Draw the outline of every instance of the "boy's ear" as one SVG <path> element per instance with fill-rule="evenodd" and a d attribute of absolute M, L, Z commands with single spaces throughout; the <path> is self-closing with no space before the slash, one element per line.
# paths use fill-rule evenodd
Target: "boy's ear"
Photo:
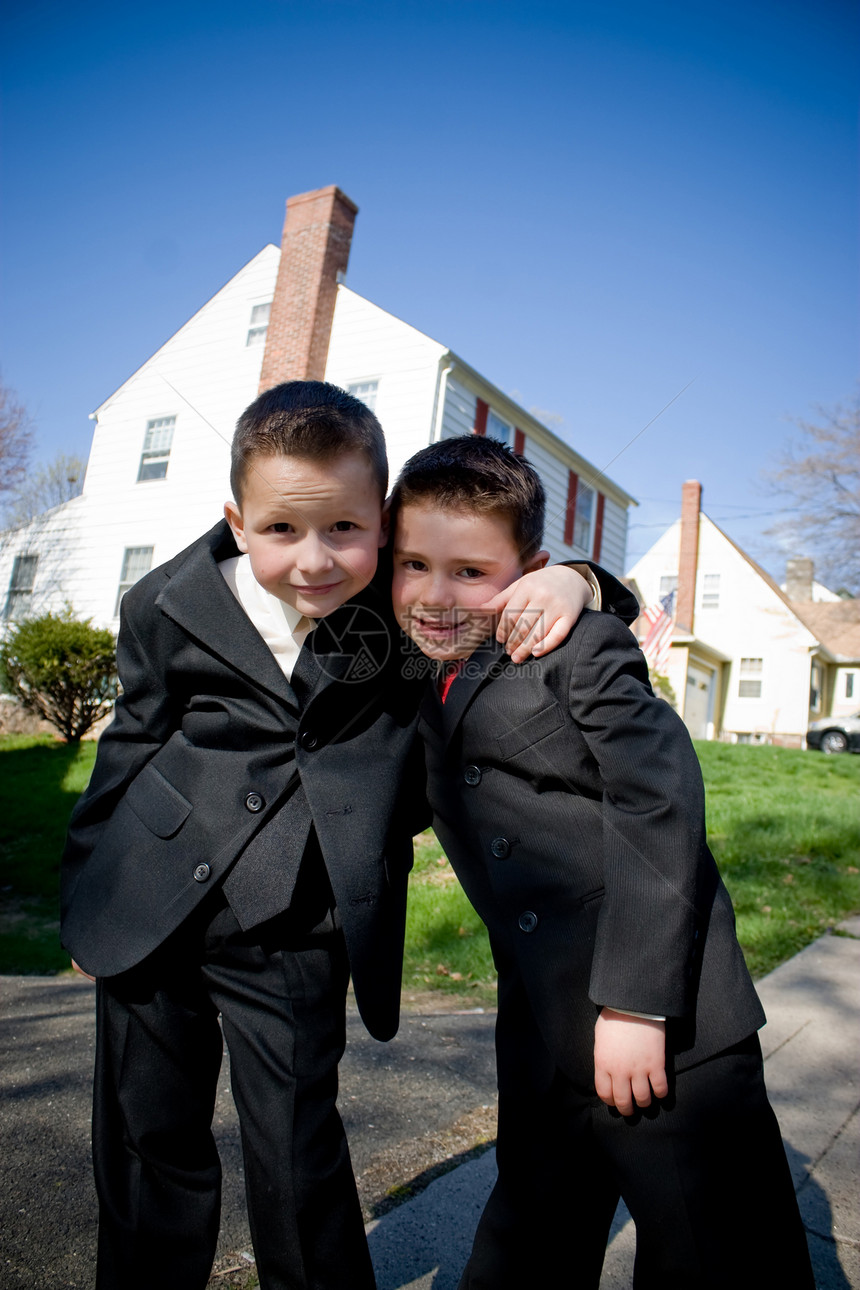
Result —
<path fill-rule="evenodd" d="M 534 572 L 545 567 L 551 558 L 549 552 L 545 550 L 541 550 L 535 554 L 536 555 L 523 566 L 523 574 Z"/>
<path fill-rule="evenodd" d="M 391 498 L 384 502 L 382 510 L 379 547 L 382 548 L 387 544 L 390 530 L 391 513 L 390 515 Z"/>
<path fill-rule="evenodd" d="M 225 503 L 224 510 L 225 517 L 232 531 L 239 550 L 244 553 L 248 553 L 248 548 L 244 533 L 244 527 L 241 513 L 235 501 L 230 500 Z"/>

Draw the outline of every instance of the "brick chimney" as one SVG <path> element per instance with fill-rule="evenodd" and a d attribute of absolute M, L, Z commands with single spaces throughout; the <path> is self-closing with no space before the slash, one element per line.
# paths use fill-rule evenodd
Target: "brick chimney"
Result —
<path fill-rule="evenodd" d="M 339 274 L 346 271 L 357 206 L 334 185 L 288 198 L 282 239 L 280 264 L 269 321 L 259 388 L 260 392 L 284 381 L 295 379 L 324 379 Z"/>
<path fill-rule="evenodd" d="M 812 601 L 813 597 L 814 563 L 810 558 L 796 558 L 787 560 L 786 571 L 786 595 L 790 601 Z"/>
<path fill-rule="evenodd" d="M 677 593 L 675 611 L 676 624 L 679 630 L 689 633 L 693 632 L 699 537 L 699 516 L 701 508 L 702 487 L 697 480 L 685 481 L 682 488 L 681 530 Z"/>

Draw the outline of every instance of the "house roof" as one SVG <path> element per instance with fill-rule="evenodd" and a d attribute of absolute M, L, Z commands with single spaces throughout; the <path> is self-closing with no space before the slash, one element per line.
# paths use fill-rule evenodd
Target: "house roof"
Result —
<path fill-rule="evenodd" d="M 791 607 L 800 619 L 835 658 L 837 662 L 860 662 L 860 600 L 854 599 L 835 602 L 816 602 L 810 601 L 790 602 Z"/>

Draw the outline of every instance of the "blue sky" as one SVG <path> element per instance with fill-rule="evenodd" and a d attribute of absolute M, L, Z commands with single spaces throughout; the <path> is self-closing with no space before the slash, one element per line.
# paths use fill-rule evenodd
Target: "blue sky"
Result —
<path fill-rule="evenodd" d="M 701 479 L 706 512 L 778 576 L 785 557 L 762 534 L 777 506 L 758 479 L 793 431 L 789 420 L 853 397 L 857 380 L 857 97 L 860 18 L 850 0 L 567 3 L 510 0 L 197 2 L 132 6 L 32 0 L 6 12 L 2 34 L 2 372 L 37 418 L 39 456 L 88 451 L 92 411 L 267 242 L 279 242 L 286 196 L 336 182 L 359 206 L 348 279 L 350 287 L 445 344 L 547 422 L 642 503 L 631 519 L 630 563 L 678 513 L 682 480 Z"/>

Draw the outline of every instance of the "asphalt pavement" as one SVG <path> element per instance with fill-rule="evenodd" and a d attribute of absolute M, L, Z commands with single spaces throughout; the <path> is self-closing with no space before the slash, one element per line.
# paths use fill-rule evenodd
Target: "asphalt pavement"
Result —
<path fill-rule="evenodd" d="M 341 1107 L 365 1212 L 379 1290 L 455 1290 L 477 1220 L 494 1178 L 494 1151 L 484 1148 L 494 1129 L 493 1013 L 407 1013 L 397 1038 L 385 1046 L 371 1039 L 351 1011 L 348 1047 L 341 1071 Z M 7 1290 L 92 1290 L 97 1208 L 89 1164 L 89 1102 L 93 1047 L 93 991 L 86 981 L 67 977 L 0 977 L 0 1284 Z M 857 1161 L 860 1147 L 860 916 L 812 944 L 757 984 L 769 1019 L 761 1034 L 769 1092 L 780 1122 L 809 1239 L 818 1290 L 860 1290 L 860 1215 Z M 230 1284 L 231 1268 L 251 1265 L 237 1125 L 224 1065 L 214 1123 L 225 1171 L 222 1232 L 212 1289 Z M 631 1285 L 635 1232 L 620 1206 L 608 1249 L 601 1290 L 620 1290 Z M 761 1240 L 778 1240 L 778 1233 L 762 1231 Z"/>

